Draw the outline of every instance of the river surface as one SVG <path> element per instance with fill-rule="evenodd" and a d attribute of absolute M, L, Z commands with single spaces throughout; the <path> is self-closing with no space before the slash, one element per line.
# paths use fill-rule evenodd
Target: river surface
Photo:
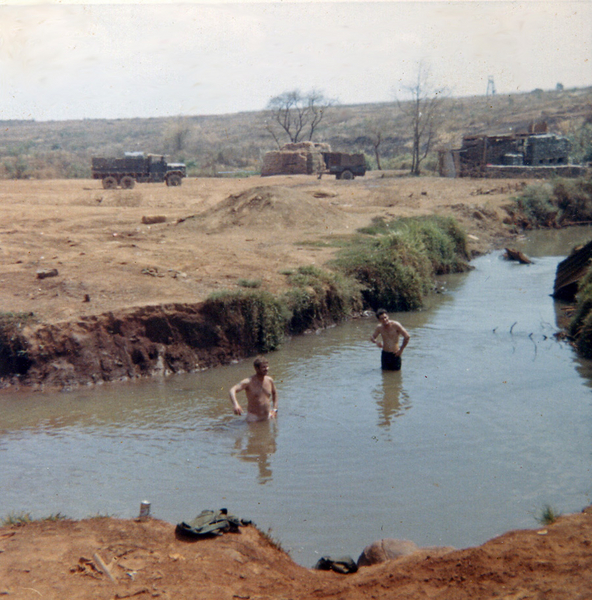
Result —
<path fill-rule="evenodd" d="M 278 422 L 249 425 L 232 414 L 227 388 L 252 373 L 251 361 L 190 375 L 55 394 L 13 394 L 0 396 L 0 517 L 28 512 L 36 518 L 59 512 L 73 518 L 101 515 L 136 517 L 142 500 L 151 501 L 153 516 L 174 523 L 191 519 L 204 509 L 226 508 L 269 532 L 302 565 L 312 567 L 321 555 L 357 557 L 366 544 L 383 537 L 406 538 L 420 545 L 473 546 L 511 529 L 538 526 L 535 518 L 547 503 L 562 512 L 576 512 L 592 502 L 592 363 L 578 358 L 569 345 L 554 338 L 561 307 L 550 298 L 556 266 L 576 242 L 592 239 L 592 230 L 571 229 L 559 232 L 535 232 L 518 245 L 536 261 L 531 266 L 504 261 L 498 251 L 475 260 L 472 272 L 440 280 L 441 291 L 425 311 L 393 315 L 410 331 L 411 341 L 403 356 L 403 371 L 383 373 L 379 367 L 380 351 L 368 341 L 377 321 L 367 317 L 315 334 L 293 339 L 268 357 L 281 401 Z"/>

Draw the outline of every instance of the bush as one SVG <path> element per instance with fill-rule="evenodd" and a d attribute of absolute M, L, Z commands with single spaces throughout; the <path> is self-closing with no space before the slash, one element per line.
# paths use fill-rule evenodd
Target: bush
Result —
<path fill-rule="evenodd" d="M 278 348 L 283 340 L 288 315 L 283 304 L 269 292 L 261 291 L 246 291 L 241 290 L 234 292 L 220 292 L 212 295 L 204 302 L 204 312 L 212 322 L 218 324 L 225 337 L 243 348 L 256 353 L 265 353 Z"/>
<path fill-rule="evenodd" d="M 558 178 L 550 182 L 533 184 L 526 187 L 518 197 L 514 198 L 515 204 L 519 218 L 523 225 L 529 227 L 547 227 L 592 221 L 592 180 L 588 178 L 567 179 Z"/>
<path fill-rule="evenodd" d="M 288 325 L 289 332 L 299 333 L 312 328 L 340 322 L 362 309 L 362 301 L 360 285 L 352 279 L 339 274 L 322 270 L 314 266 L 302 266 L 294 272 L 287 273 L 288 281 L 292 288 L 284 294 L 283 299 L 291 314 Z"/>
<path fill-rule="evenodd" d="M 553 186 L 548 183 L 539 183 L 529 185 L 525 188 L 518 197 L 514 198 L 515 203 L 518 210 L 523 216 L 526 222 L 532 226 L 549 226 L 556 221 L 559 210 L 552 202 L 553 196 Z"/>
<path fill-rule="evenodd" d="M 422 307 L 424 297 L 433 287 L 434 274 L 465 271 L 469 268 L 466 236 L 453 218 L 432 216 L 428 217 L 397 219 L 389 222 L 380 219 L 374 221 L 373 225 L 360 231 L 373 237 L 360 236 L 337 256 L 335 263 L 346 275 L 354 278 L 363 285 L 363 296 L 366 303 L 373 308 L 383 307 L 388 310 L 413 310 Z"/>

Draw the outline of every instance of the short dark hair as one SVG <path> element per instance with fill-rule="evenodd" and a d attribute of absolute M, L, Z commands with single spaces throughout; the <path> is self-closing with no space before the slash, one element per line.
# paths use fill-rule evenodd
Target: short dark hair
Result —
<path fill-rule="evenodd" d="M 376 318 L 379 319 L 382 314 L 388 314 L 386 310 L 383 308 L 381 308 L 376 311 Z"/>
<path fill-rule="evenodd" d="M 255 369 L 257 369 L 263 364 L 269 364 L 267 359 L 266 358 L 262 356 L 258 356 L 254 361 L 253 366 L 254 364 Z"/>

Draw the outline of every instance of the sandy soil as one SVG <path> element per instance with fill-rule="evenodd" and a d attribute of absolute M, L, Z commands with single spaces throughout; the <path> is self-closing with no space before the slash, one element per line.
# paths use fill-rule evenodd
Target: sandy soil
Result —
<path fill-rule="evenodd" d="M 373 173 L 350 183 L 302 176 L 238 179 L 187 180 L 179 189 L 147 183 L 128 191 L 106 191 L 95 181 L 3 181 L 0 190 L 0 302 L 5 312 L 33 312 L 43 322 L 52 324 L 135 307 L 173 303 L 197 303 L 215 290 L 237 288 L 239 279 L 261 279 L 264 289 L 278 291 L 284 284 L 283 270 L 305 264 L 324 265 L 334 250 L 314 243 L 349 234 L 375 218 L 436 213 L 455 215 L 469 233 L 473 252 L 479 253 L 503 244 L 514 230 L 503 207 L 524 182 L 513 180 L 461 180 L 386 177 Z M 480 547 L 436 555 L 433 550 L 360 570 L 355 576 L 312 571 L 295 564 L 251 526 L 239 533 L 193 543 L 176 539 L 173 525 L 153 520 L 145 522 L 94 519 L 78 522 L 46 521 L 0 529 L 0 595 L 15 599 L 46 598 L 63 600 L 137 597 L 188 598 L 344 598 L 441 598 L 468 599 L 592 598 L 592 518 L 588 513 L 566 517 L 542 530 L 511 532 Z M 109 564 L 115 583 L 101 571 L 95 554 Z M 58 276 L 42 277 L 55 268 Z"/>
<path fill-rule="evenodd" d="M 350 234 L 375 218 L 432 213 L 454 214 L 472 236 L 472 249 L 483 252 L 510 230 L 501 221 L 506 215 L 502 207 L 521 184 L 518 180 L 454 180 L 439 178 L 405 178 L 383 177 L 377 172 L 350 182 L 304 176 L 233 179 L 188 179 L 178 188 L 168 188 L 163 184 L 139 184 L 132 190 L 103 190 L 99 181 L 2 181 L 0 192 L 0 303 L 6 312 L 33 312 L 43 322 L 55 322 L 137 306 L 198 302 L 217 289 L 236 289 L 239 279 L 260 279 L 264 288 L 275 292 L 285 284 L 283 270 L 305 264 L 322 265 L 335 250 L 310 243 Z M 38 278 L 38 272 L 57 269 L 57 277 Z M 149 224 L 156 216 L 166 221 Z"/>
<path fill-rule="evenodd" d="M 34 522 L 26 525 L 0 528 L 0 595 L 15 600 L 42 598 L 53 600 L 106 600 L 129 598 L 202 599 L 206 600 L 331 598 L 349 600 L 367 598 L 395 600 L 403 599 L 506 600 L 546 599 L 561 600 L 589 599 L 592 595 L 592 514 L 584 513 L 559 518 L 554 524 L 535 530 L 523 530 L 507 533 L 479 547 L 460 550 L 422 550 L 404 557 L 359 569 L 357 573 L 347 575 L 304 568 L 296 564 L 253 526 L 242 527 L 240 532 L 194 542 L 176 538 L 174 525 L 154 520 L 140 521 L 99 518 L 81 521 Z"/>

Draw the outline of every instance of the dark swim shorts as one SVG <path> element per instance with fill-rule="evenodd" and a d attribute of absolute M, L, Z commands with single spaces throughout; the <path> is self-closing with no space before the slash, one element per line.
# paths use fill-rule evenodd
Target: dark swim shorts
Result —
<path fill-rule="evenodd" d="M 383 370 L 392 370 L 397 371 L 401 369 L 401 363 L 402 365 L 401 357 L 391 352 L 388 352 L 383 350 L 381 356 L 381 366 Z"/>

